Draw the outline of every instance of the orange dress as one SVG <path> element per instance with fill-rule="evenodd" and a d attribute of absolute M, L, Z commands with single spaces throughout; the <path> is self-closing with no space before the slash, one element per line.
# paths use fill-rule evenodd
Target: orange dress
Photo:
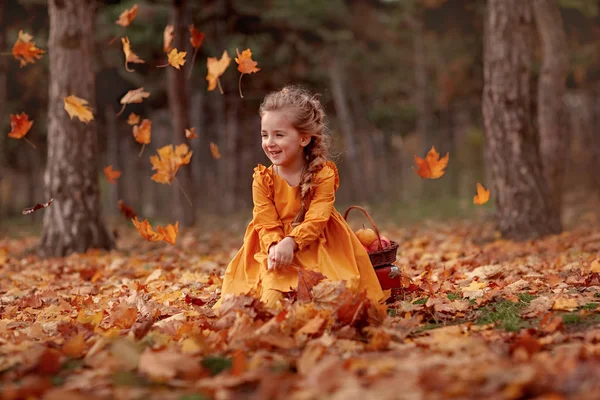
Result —
<path fill-rule="evenodd" d="M 384 296 L 381 287 L 366 251 L 343 217 L 334 207 L 335 193 L 339 185 L 339 178 L 337 168 L 333 162 L 329 162 L 315 175 L 312 196 L 303 222 L 292 228 L 292 223 L 301 207 L 300 186 L 292 187 L 281 177 L 273 172 L 273 166 L 267 167 L 259 164 L 254 170 L 252 190 L 254 207 L 253 218 L 246 230 L 243 245 L 227 267 L 224 278 L 221 297 L 229 293 L 239 294 L 248 292 L 257 285 L 262 285 L 262 301 L 272 305 L 281 297 L 281 292 L 286 292 L 297 287 L 297 268 L 289 268 L 273 271 L 267 270 L 267 256 L 270 245 L 278 242 L 287 236 L 293 237 L 298 246 L 292 265 L 317 270 L 331 280 L 347 280 L 358 279 L 358 287 L 360 291 L 366 289 L 369 297 L 377 302 Z M 219 307 L 221 300 L 213 306 Z"/>

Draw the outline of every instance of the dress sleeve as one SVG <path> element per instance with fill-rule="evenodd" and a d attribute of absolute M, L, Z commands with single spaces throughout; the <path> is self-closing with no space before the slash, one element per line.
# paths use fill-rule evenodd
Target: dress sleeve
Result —
<path fill-rule="evenodd" d="M 298 250 L 300 251 L 307 247 L 321 235 L 334 209 L 335 193 L 339 185 L 339 180 L 336 167 L 332 162 L 328 162 L 318 174 L 315 179 L 315 188 L 305 216 L 304 221 L 294 228 L 287 236 L 293 237 L 298 246 Z"/>
<path fill-rule="evenodd" d="M 262 251 L 266 253 L 271 245 L 278 242 L 284 238 L 283 225 L 280 219 L 273 200 L 273 180 L 269 170 L 264 166 L 259 164 L 254 170 L 252 187 L 253 199 L 253 225 L 258 234 Z"/>

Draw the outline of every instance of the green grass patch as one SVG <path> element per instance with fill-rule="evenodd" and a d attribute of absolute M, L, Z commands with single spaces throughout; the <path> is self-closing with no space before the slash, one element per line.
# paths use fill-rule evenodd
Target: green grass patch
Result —
<path fill-rule="evenodd" d="M 519 302 L 515 303 L 507 300 L 502 300 L 485 306 L 478 310 L 480 314 L 479 318 L 476 320 L 476 324 L 483 325 L 493 323 L 507 331 L 517 331 L 526 328 L 531 327 L 533 321 L 529 321 L 525 320 L 520 317 L 520 312 L 522 308 L 527 306 L 536 297 L 526 293 L 518 294 Z"/>

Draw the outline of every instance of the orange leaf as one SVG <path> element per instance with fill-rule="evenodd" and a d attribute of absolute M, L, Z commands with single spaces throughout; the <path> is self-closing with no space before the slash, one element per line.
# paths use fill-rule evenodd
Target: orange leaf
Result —
<path fill-rule="evenodd" d="M 33 64 L 36 60 L 41 58 L 41 55 L 45 53 L 45 50 L 40 49 L 36 47 L 34 42 L 31 42 L 32 36 L 20 30 L 19 33 L 18 38 L 14 45 L 12 49 L 12 54 L 20 63 L 20 67 L 22 67 L 29 63 Z"/>
<path fill-rule="evenodd" d="M 85 338 L 81 332 L 73 336 L 63 344 L 62 349 L 62 353 L 72 358 L 78 358 L 82 356 L 86 347 L 85 342 Z"/>
<path fill-rule="evenodd" d="M 8 135 L 8 137 L 16 139 L 21 139 L 27 134 L 31 127 L 34 121 L 29 121 L 27 113 L 23 113 L 16 115 L 10 114 L 11 131 Z"/>
<path fill-rule="evenodd" d="M 64 108 L 67 112 L 72 120 L 74 116 L 78 117 L 82 122 L 87 123 L 94 119 L 93 113 L 89 107 L 87 101 L 74 95 L 70 95 L 64 99 Z"/>
<path fill-rule="evenodd" d="M 150 156 L 150 161 L 153 166 L 153 169 L 158 171 L 150 178 L 159 183 L 166 183 L 171 184 L 179 168 L 185 164 L 189 164 L 193 152 L 189 151 L 188 145 L 184 143 L 179 145 L 174 148 L 173 145 L 167 145 L 158 149 L 158 155 Z"/>
<path fill-rule="evenodd" d="M 169 52 L 172 48 L 172 44 L 174 39 L 174 26 L 169 24 L 165 28 L 163 34 L 163 50 L 165 53 Z"/>
<path fill-rule="evenodd" d="M 323 274 L 317 271 L 300 267 L 298 269 L 298 274 L 297 297 L 298 301 L 312 301 L 312 297 L 311 292 L 312 288 L 316 285 L 322 280 L 327 278 Z"/>
<path fill-rule="evenodd" d="M 252 60 L 252 53 L 250 49 L 246 49 L 240 54 L 236 47 L 237 58 L 235 58 L 236 63 L 238 63 L 238 71 L 244 74 L 255 73 L 261 70 L 257 66 L 257 62 Z"/>
<path fill-rule="evenodd" d="M 163 240 L 163 235 L 159 233 L 153 231 L 152 227 L 146 218 L 143 222 L 139 222 L 137 217 L 133 217 L 132 221 L 134 225 L 143 238 L 151 242 L 155 242 Z"/>
<path fill-rule="evenodd" d="M 117 116 L 121 114 L 124 109 L 126 104 L 138 103 L 142 102 L 144 98 L 148 98 L 151 94 L 149 92 L 145 92 L 143 87 L 134 90 L 130 90 L 121 98 L 120 102 L 123 106 L 121 110 L 117 115 Z"/>
<path fill-rule="evenodd" d="M 157 225 L 157 232 L 163 236 L 163 241 L 164 241 L 173 245 L 175 245 L 178 232 L 178 223 L 177 221 L 175 225 L 170 224 L 168 225 L 164 228 L 159 225 L 158 227 Z"/>
<path fill-rule="evenodd" d="M 185 57 L 187 53 L 188 52 L 180 52 L 175 48 L 168 53 L 168 63 L 172 66 L 179 70 L 181 66 L 185 65 Z"/>
<path fill-rule="evenodd" d="M 104 171 L 105 175 L 109 183 L 114 184 L 116 183 L 115 179 L 117 179 L 121 176 L 121 171 L 115 170 L 114 171 L 112 165 L 110 165 L 106 167 L 105 166 Z"/>
<path fill-rule="evenodd" d="M 130 62 L 135 63 L 145 63 L 145 61 L 139 58 L 136 54 L 132 52 L 130 42 L 127 36 L 126 38 L 121 38 L 122 43 L 123 51 L 125 55 L 125 68 L 128 72 L 132 72 L 135 70 L 129 69 L 129 68 L 127 64 Z"/>
<path fill-rule="evenodd" d="M 226 50 L 225 49 L 220 60 L 215 57 L 207 57 L 207 63 L 208 73 L 206 79 L 208 82 L 208 91 L 211 91 L 215 89 L 217 85 L 217 81 L 221 75 L 225 72 L 231 61 L 231 60 Z"/>
<path fill-rule="evenodd" d="M 210 143 L 210 150 L 212 155 L 214 159 L 220 159 L 221 155 L 220 155 L 218 146 L 215 143 L 211 142 Z"/>
<path fill-rule="evenodd" d="M 418 167 L 417 174 L 423 178 L 432 179 L 437 179 L 444 175 L 446 166 L 447 166 L 449 158 L 449 152 L 443 158 L 439 159 L 439 152 L 438 154 L 433 146 L 432 146 L 425 159 L 423 159 L 415 155 L 415 161 Z"/>
<path fill-rule="evenodd" d="M 137 218 L 137 216 L 135 212 L 132 208 L 128 206 L 121 200 L 119 200 L 118 203 L 119 208 L 121 212 L 126 219 L 130 220 L 133 218 Z"/>
<path fill-rule="evenodd" d="M 123 27 L 126 27 L 131 24 L 131 23 L 136 16 L 138 11 L 138 5 L 134 4 L 131 8 L 124 11 L 120 14 L 119 19 L 115 23 Z"/>
<path fill-rule="evenodd" d="M 490 190 L 488 189 L 486 190 L 484 186 L 482 186 L 478 181 L 477 186 L 477 195 L 474 196 L 473 201 L 474 204 L 481 205 L 487 203 L 490 197 Z"/>
<path fill-rule="evenodd" d="M 134 125 L 138 124 L 140 120 L 140 116 L 132 112 L 129 116 L 127 122 L 130 125 Z"/>
<path fill-rule="evenodd" d="M 151 128 L 152 124 L 150 119 L 143 119 L 140 125 L 133 126 L 133 135 L 136 141 L 141 144 L 149 144 L 151 141 Z"/>
<path fill-rule="evenodd" d="M 205 35 L 203 32 L 199 32 L 194 26 L 192 23 L 191 25 L 189 25 L 190 38 L 190 42 L 195 49 L 197 49 L 202 45 Z"/>
<path fill-rule="evenodd" d="M 195 128 L 193 127 L 190 129 L 185 129 L 185 134 L 187 139 L 193 139 L 198 137 L 198 136 L 195 132 Z"/>

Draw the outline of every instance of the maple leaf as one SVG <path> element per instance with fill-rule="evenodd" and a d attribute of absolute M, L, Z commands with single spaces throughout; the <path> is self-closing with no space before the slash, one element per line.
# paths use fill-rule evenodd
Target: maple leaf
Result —
<path fill-rule="evenodd" d="M 203 42 L 205 35 L 203 32 L 199 32 L 192 23 L 188 26 L 190 35 L 190 42 L 194 49 L 194 53 L 193 53 L 191 65 L 189 69 L 188 78 L 191 77 L 191 73 L 192 73 L 197 53 L 198 53 L 199 49 Z"/>
<path fill-rule="evenodd" d="M 116 183 L 115 179 L 117 179 L 121 176 L 121 171 L 115 170 L 114 171 L 112 165 L 110 165 L 106 167 L 105 166 L 104 171 L 105 175 L 109 183 L 114 184 Z"/>
<path fill-rule="evenodd" d="M 231 60 L 226 50 L 224 50 L 220 60 L 215 57 L 207 57 L 207 64 L 208 72 L 206 78 L 208 82 L 208 91 L 214 90 L 218 85 L 220 91 L 222 95 L 223 93 L 219 78 L 225 71 L 230 64 Z"/>
<path fill-rule="evenodd" d="M 121 212 L 126 219 L 130 220 L 133 218 L 137 218 L 137 216 L 135 212 L 132 208 L 128 206 L 121 200 L 119 200 L 118 203 L 119 208 Z"/>
<path fill-rule="evenodd" d="M 120 14 L 119 19 L 115 23 L 123 27 L 127 27 L 133 21 L 137 14 L 138 10 L 138 6 L 139 5 L 135 4 L 129 9 L 127 9 Z"/>
<path fill-rule="evenodd" d="M 175 48 L 173 48 L 168 54 L 168 60 L 167 64 L 156 66 L 159 67 L 165 67 L 169 65 L 170 65 L 179 70 L 181 66 L 185 65 L 185 57 L 187 53 L 188 52 L 180 52 Z"/>
<path fill-rule="evenodd" d="M 298 276 L 297 297 L 298 301 L 312 301 L 311 291 L 314 286 L 322 280 L 327 278 L 323 274 L 317 271 L 301 267 L 298 267 Z"/>
<path fill-rule="evenodd" d="M 172 49 L 172 45 L 174 38 L 174 26 L 170 24 L 165 27 L 163 34 L 163 50 L 166 54 L 167 53 Z"/>
<path fill-rule="evenodd" d="M 210 150 L 212 155 L 214 159 L 220 159 L 221 155 L 220 155 L 218 146 L 215 143 L 211 142 L 210 143 Z"/>
<path fill-rule="evenodd" d="M 137 125 L 140 121 L 140 116 L 132 112 L 129 116 L 127 122 L 130 125 Z"/>
<path fill-rule="evenodd" d="M 488 188 L 486 191 L 485 187 L 478 182 L 477 185 L 477 195 L 474 196 L 473 201 L 474 204 L 481 205 L 487 203 L 490 197 L 490 191 Z"/>
<path fill-rule="evenodd" d="M 29 117 L 26 113 L 22 112 L 21 114 L 16 115 L 10 114 L 11 131 L 8 135 L 8 137 L 16 139 L 20 139 L 24 137 L 29 131 L 34 121 L 29 121 Z"/>
<path fill-rule="evenodd" d="M 144 145 L 141 150 L 139 154 L 140 156 L 142 153 L 145 145 L 151 143 L 151 130 L 152 124 L 150 119 L 144 119 L 140 124 L 133 127 L 133 136 L 137 142 Z"/>
<path fill-rule="evenodd" d="M 94 119 L 93 113 L 89 107 L 87 101 L 74 95 L 70 95 L 64 99 L 64 108 L 67 112 L 72 120 L 74 116 L 78 117 L 82 122 L 87 123 Z"/>
<path fill-rule="evenodd" d="M 193 139 L 198 137 L 198 136 L 195 132 L 195 128 L 193 127 L 189 129 L 185 129 L 185 134 L 187 139 Z"/>
<path fill-rule="evenodd" d="M 168 225 L 164 228 L 159 225 L 158 227 L 157 225 L 157 232 L 163 236 L 163 241 L 164 241 L 173 245 L 175 245 L 178 232 L 178 220 L 175 225 L 170 224 Z"/>
<path fill-rule="evenodd" d="M 193 152 L 189 151 L 188 145 L 184 143 L 179 145 L 174 148 L 173 145 L 167 145 L 162 147 L 157 150 L 158 154 L 150 157 L 150 161 L 153 166 L 153 169 L 158 171 L 150 178 L 159 183 L 166 183 L 170 185 L 175 177 L 175 175 L 180 167 L 185 164 L 189 164 Z"/>
<path fill-rule="evenodd" d="M 151 226 L 147 219 L 145 219 L 141 223 L 136 216 L 131 220 L 142 237 L 148 241 L 155 242 L 163 240 L 163 235 L 154 231 Z"/>
<path fill-rule="evenodd" d="M 423 178 L 432 179 L 437 179 L 444 175 L 446 166 L 447 166 L 449 158 L 449 152 L 443 158 L 439 159 L 439 152 L 438 154 L 433 146 L 432 146 L 425 159 L 423 159 L 415 155 L 415 161 L 418 167 L 417 174 Z"/>
<path fill-rule="evenodd" d="M 120 116 L 124 110 L 127 104 L 137 103 L 141 103 L 144 98 L 148 98 L 151 94 L 149 92 L 145 92 L 143 87 L 134 90 L 130 90 L 121 98 L 120 102 L 123 106 L 117 116 Z"/>
<path fill-rule="evenodd" d="M 123 51 L 125 55 L 125 69 L 129 72 L 134 72 L 134 70 L 128 67 L 128 63 L 145 63 L 145 61 L 139 58 L 136 54 L 132 52 L 130 42 L 127 36 L 126 38 L 121 38 L 122 43 Z"/>
<path fill-rule="evenodd" d="M 252 60 L 252 53 L 250 49 L 244 50 L 241 55 L 236 47 L 237 58 L 236 56 L 235 60 L 238 65 L 238 70 L 241 74 L 239 79 L 238 86 L 240 97 L 243 98 L 241 87 L 241 80 L 244 74 L 256 73 L 256 72 L 260 71 L 260 68 L 257 68 L 257 62 Z"/>
<path fill-rule="evenodd" d="M 19 61 L 21 68 L 29 63 L 33 64 L 36 60 L 40 59 L 45 50 L 40 49 L 36 47 L 34 42 L 31 42 L 32 36 L 20 30 L 18 36 L 18 38 L 14 45 L 13 44 L 12 53 L 13 57 Z"/>
<path fill-rule="evenodd" d="M 26 208 L 22 210 L 22 214 L 24 215 L 32 213 L 40 209 L 45 208 L 51 205 L 54 199 L 52 197 L 48 202 L 41 204 L 39 204 L 39 203 L 32 207 Z"/>

